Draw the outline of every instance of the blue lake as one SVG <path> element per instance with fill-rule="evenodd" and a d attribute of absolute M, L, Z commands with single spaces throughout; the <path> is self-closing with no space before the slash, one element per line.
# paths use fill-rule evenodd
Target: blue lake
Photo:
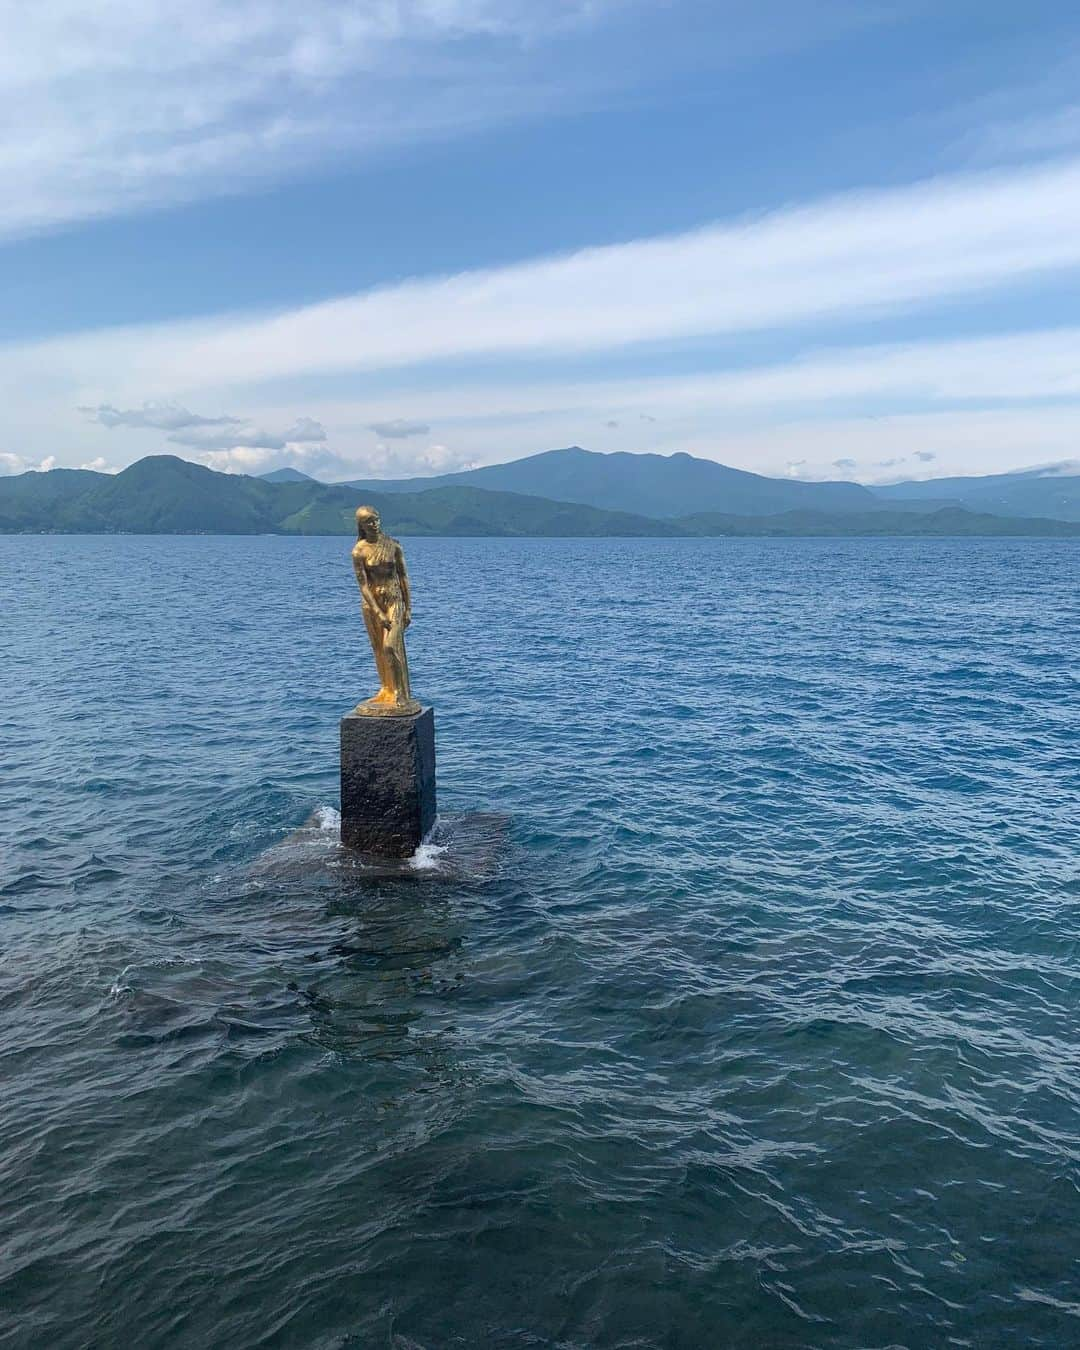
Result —
<path fill-rule="evenodd" d="M 405 869 L 358 869 L 335 846 L 338 717 L 376 686 L 348 558 L 349 539 L 0 537 L 0 1083 L 0 1346 L 21 1348 L 472 1347 L 1058 1347 L 1080 1343 L 1080 545 L 1069 541 L 404 540 L 417 606 L 409 644 L 415 691 L 436 707 L 441 825 L 437 843 Z"/>

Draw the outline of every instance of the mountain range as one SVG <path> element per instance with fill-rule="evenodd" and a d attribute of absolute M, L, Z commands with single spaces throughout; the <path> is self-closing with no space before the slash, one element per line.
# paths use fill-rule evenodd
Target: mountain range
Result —
<path fill-rule="evenodd" d="M 878 504 L 870 490 L 851 482 L 803 482 L 773 479 L 681 453 L 670 455 L 622 453 L 600 454 L 574 446 L 500 464 L 422 479 L 380 480 L 351 480 L 350 487 L 386 492 L 415 491 L 421 482 L 429 490 L 453 485 L 537 495 L 607 510 L 618 510 L 646 516 L 672 519 L 698 511 L 719 511 L 732 515 L 768 515 L 800 509 L 839 511 L 873 509 Z"/>
<path fill-rule="evenodd" d="M 1080 522 L 1080 463 L 1076 463 L 1073 472 L 1034 470 L 977 477 L 952 477 L 874 487 L 873 493 L 891 506 L 957 505 L 972 510 L 1004 515 L 1032 515 Z"/>
<path fill-rule="evenodd" d="M 131 533 L 352 534 L 354 509 L 361 499 L 378 507 L 388 531 L 405 535 L 676 536 L 727 535 L 1080 535 L 1080 495 L 1075 517 L 1041 518 L 1005 515 L 991 509 L 1021 478 L 1039 501 L 1037 484 L 1050 483 L 1050 504 L 1058 511 L 1072 510 L 1072 488 L 1080 479 L 1002 475 L 979 497 L 989 479 L 956 479 L 871 490 L 848 482 L 805 483 L 771 479 L 684 455 L 601 455 L 574 446 L 506 464 L 432 478 L 324 484 L 293 468 L 259 477 L 219 473 L 173 456 L 150 456 L 113 475 L 87 470 L 59 469 L 0 478 L 0 532 Z M 924 491 L 948 483 L 948 497 Z"/>
<path fill-rule="evenodd" d="M 943 478 L 870 487 L 843 481 L 808 482 L 771 478 L 680 453 L 669 456 L 623 453 L 599 454 L 574 446 L 506 463 L 421 479 L 349 480 L 356 489 L 398 492 L 458 485 L 523 493 L 659 518 L 675 518 L 704 511 L 743 516 L 771 515 L 793 511 L 872 511 L 887 505 L 892 510 L 932 511 L 958 507 L 974 512 L 1080 521 L 1080 461 L 1072 474 L 1042 470 L 984 476 Z"/>
<path fill-rule="evenodd" d="M 0 478 L 0 532 L 130 533 L 351 534 L 355 532 L 354 512 L 360 500 L 356 489 L 308 479 L 277 481 L 217 472 L 173 456 L 153 456 L 142 459 L 114 476 L 85 470 L 57 470 Z M 453 486 L 429 491 L 388 493 L 364 491 L 364 499 L 381 512 L 388 528 L 406 534 L 495 535 L 660 535 L 672 532 L 666 522 L 529 496 Z"/>

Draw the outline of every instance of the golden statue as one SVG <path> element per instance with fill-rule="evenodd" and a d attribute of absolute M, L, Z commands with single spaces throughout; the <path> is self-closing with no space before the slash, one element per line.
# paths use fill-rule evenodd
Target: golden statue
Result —
<path fill-rule="evenodd" d="M 373 652 L 381 687 L 373 697 L 358 704 L 355 711 L 360 714 L 378 716 L 411 715 L 421 712 L 421 706 L 411 695 L 404 634 L 411 621 L 411 595 L 402 549 L 396 540 L 382 533 L 379 513 L 371 506 L 362 506 L 356 511 L 357 541 L 351 553 L 355 574 L 360 590 L 364 620 Z"/>

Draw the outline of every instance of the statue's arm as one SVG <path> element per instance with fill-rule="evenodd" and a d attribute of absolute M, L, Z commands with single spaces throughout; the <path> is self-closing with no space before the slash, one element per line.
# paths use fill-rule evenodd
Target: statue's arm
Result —
<path fill-rule="evenodd" d="M 363 606 L 375 615 L 379 613 L 374 596 L 370 588 L 366 568 L 362 558 L 354 554 L 352 558 L 355 573 L 361 596 Z"/>
<path fill-rule="evenodd" d="M 403 553 L 399 544 L 396 549 L 396 562 L 400 585 L 404 603 L 404 623 L 406 627 L 411 623 L 411 590 Z"/>

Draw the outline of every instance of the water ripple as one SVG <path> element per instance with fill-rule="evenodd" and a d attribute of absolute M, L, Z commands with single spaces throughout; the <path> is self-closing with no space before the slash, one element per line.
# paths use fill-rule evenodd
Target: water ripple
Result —
<path fill-rule="evenodd" d="M 441 813 L 438 837 L 412 864 L 370 866 L 336 846 L 336 719 L 370 686 L 369 661 L 340 539 L 1 539 L 0 668 L 13 673 L 0 713 L 0 920 L 2 953 L 0 1346 L 529 1347 L 1061 1346 L 1076 1343 L 1080 1193 L 1080 974 L 1080 741 L 1077 737 L 1080 548 L 1066 541 L 412 541 L 415 687 L 437 706 Z"/>

